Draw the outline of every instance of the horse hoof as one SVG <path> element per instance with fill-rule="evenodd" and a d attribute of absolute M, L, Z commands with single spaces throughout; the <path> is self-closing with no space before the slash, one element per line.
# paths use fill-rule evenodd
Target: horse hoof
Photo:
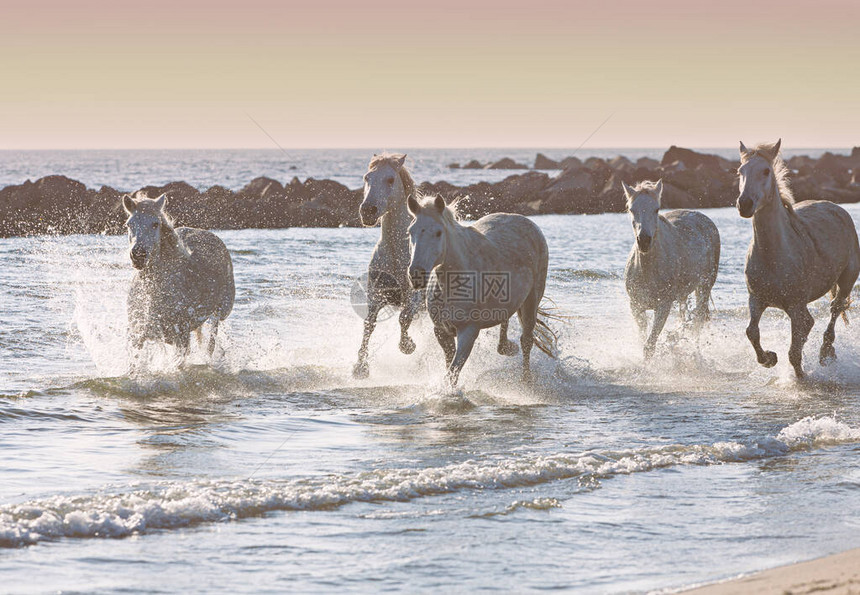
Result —
<path fill-rule="evenodd" d="M 369 375 L 369 366 L 366 362 L 362 362 L 356 364 L 353 369 L 353 378 L 358 379 L 366 379 Z"/>
<path fill-rule="evenodd" d="M 405 337 L 400 340 L 399 347 L 401 352 L 408 355 L 413 353 L 416 348 L 416 344 L 410 337 Z"/>
<path fill-rule="evenodd" d="M 513 341 L 509 341 L 505 344 L 499 346 L 498 351 L 499 354 L 505 356 L 512 356 L 517 355 L 519 351 L 519 347 Z"/>
<path fill-rule="evenodd" d="M 534 382 L 534 378 L 533 374 L 529 371 L 524 371 L 522 375 L 522 382 L 525 384 L 533 384 Z"/>
<path fill-rule="evenodd" d="M 763 360 L 759 362 L 766 368 L 770 368 L 776 365 L 778 361 L 778 358 L 775 352 L 769 351 L 764 352 Z"/>
<path fill-rule="evenodd" d="M 819 360 L 821 366 L 826 366 L 830 364 L 835 362 L 837 358 L 836 354 L 835 349 L 832 345 L 828 346 L 822 346 L 820 352 L 820 356 Z"/>

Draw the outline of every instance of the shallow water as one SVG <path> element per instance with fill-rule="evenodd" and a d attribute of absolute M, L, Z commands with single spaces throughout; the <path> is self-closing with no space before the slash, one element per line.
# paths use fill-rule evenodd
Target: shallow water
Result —
<path fill-rule="evenodd" d="M 624 215 L 536 217 L 549 241 L 551 266 L 547 293 L 572 320 L 561 331 L 559 361 L 535 355 L 536 386 L 518 382 L 518 361 L 495 354 L 495 330 L 482 335 L 454 394 L 441 391 L 442 357 L 425 316 L 414 325 L 415 355 L 399 354 L 396 317 L 379 325 L 372 344 L 371 378 L 358 382 L 349 377 L 363 325 L 349 303 L 350 289 L 369 257 L 378 229 L 299 229 L 220 232 L 233 254 L 238 298 L 211 365 L 198 351 L 181 371 L 169 350 L 151 349 L 148 373 L 126 375 L 124 297 L 130 274 L 124 238 L 92 236 L 0 240 L 0 302 L 4 315 L 0 336 L 0 578 L 13 592 L 104 590 L 330 591 L 565 588 L 589 592 L 643 591 L 682 586 L 860 546 L 860 331 L 857 324 L 837 327 L 838 364 L 822 370 L 816 358 L 827 309 L 824 301 L 812 307 L 818 321 L 805 353 L 809 381 L 795 381 L 786 362 L 788 321 L 775 312 L 762 319 L 763 343 L 777 351 L 782 361 L 771 371 L 758 367 L 744 335 L 746 294 L 742 270 L 750 224 L 730 209 L 709 211 L 723 234 L 723 262 L 714 295 L 716 313 L 697 344 L 675 315 L 670 319 L 653 364 L 644 369 L 621 278 L 632 235 Z"/>

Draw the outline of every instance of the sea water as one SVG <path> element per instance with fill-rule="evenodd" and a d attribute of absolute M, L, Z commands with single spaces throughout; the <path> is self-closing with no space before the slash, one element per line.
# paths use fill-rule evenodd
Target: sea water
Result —
<path fill-rule="evenodd" d="M 398 319 L 386 312 L 371 341 L 370 378 L 356 382 L 351 376 L 363 328 L 349 297 L 378 237 L 378 229 L 293 229 L 220 232 L 234 260 L 237 291 L 235 309 L 222 328 L 213 360 L 197 345 L 183 368 L 169 348 L 151 347 L 145 372 L 127 373 L 125 295 L 132 274 L 125 237 L 89 236 L 0 239 L 0 590 L 15 592 L 76 591 L 403 591 L 561 589 L 600 593 L 675 588 L 860 546 L 860 324 L 837 325 L 837 364 L 822 369 L 816 358 L 828 312 L 826 299 L 810 306 L 817 321 L 804 354 L 809 379 L 798 382 L 787 363 L 789 324 L 785 315 L 771 310 L 762 319 L 762 343 L 781 357 L 775 369 L 759 367 L 743 332 L 747 322 L 743 262 L 752 228 L 731 209 L 706 210 L 720 228 L 723 250 L 711 321 L 697 340 L 676 312 L 670 317 L 652 362 L 645 364 L 621 278 L 633 235 L 626 215 L 535 216 L 549 243 L 550 267 L 546 294 L 569 320 L 559 324 L 559 358 L 533 353 L 534 386 L 519 382 L 520 358 L 496 354 L 497 330 L 483 332 L 454 392 L 442 389 L 443 357 L 425 313 L 412 325 L 417 351 L 409 357 L 398 352 Z M 860 220 L 860 206 L 848 205 L 852 217 Z"/>

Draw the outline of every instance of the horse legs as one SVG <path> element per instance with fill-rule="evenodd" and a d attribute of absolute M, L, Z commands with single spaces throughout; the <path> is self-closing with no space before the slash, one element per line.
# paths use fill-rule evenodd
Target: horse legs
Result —
<path fill-rule="evenodd" d="M 689 299 L 685 298 L 679 301 L 679 314 L 683 325 L 687 322 L 689 311 L 689 307 L 688 300 Z"/>
<path fill-rule="evenodd" d="M 651 358 L 654 353 L 657 340 L 667 320 L 672 308 L 672 301 L 659 302 L 655 309 L 653 325 L 649 336 L 644 346 L 644 356 L 646 360 Z"/>
<path fill-rule="evenodd" d="M 534 343 L 534 329 L 536 324 L 539 299 L 532 291 L 518 310 L 518 315 L 522 328 L 522 333 L 520 338 L 520 342 L 523 358 L 523 367 L 522 376 L 523 382 L 532 382 L 533 378 L 530 368 L 530 352 Z"/>
<path fill-rule="evenodd" d="M 190 344 L 191 330 L 179 333 L 175 345 L 179 356 L 180 364 L 179 362 L 180 367 L 184 367 L 190 351 Z"/>
<path fill-rule="evenodd" d="M 372 334 L 375 328 L 378 314 L 381 309 L 381 303 L 372 300 L 368 308 L 368 313 L 364 323 L 364 330 L 362 342 L 358 354 L 358 360 L 353 369 L 353 377 L 359 379 L 367 378 L 369 374 L 369 367 L 367 361 L 369 341 Z"/>
<path fill-rule="evenodd" d="M 696 300 L 696 305 L 693 314 L 693 328 L 695 333 L 698 334 L 704 325 L 704 323 L 710 319 L 710 312 L 709 307 L 712 285 L 704 285 L 699 287 L 695 290 Z"/>
<path fill-rule="evenodd" d="M 408 329 L 414 319 L 416 314 L 420 307 L 422 294 L 419 290 L 411 293 L 399 316 L 399 321 L 401 328 L 401 336 L 399 346 L 401 352 L 408 355 L 414 352 L 416 347 L 415 343 L 408 335 Z"/>
<path fill-rule="evenodd" d="M 802 353 L 804 345 L 811 330 L 814 324 L 814 319 L 808 310 L 806 303 L 794 308 L 787 312 L 791 321 L 791 333 L 792 337 L 789 352 L 789 360 L 794 369 L 797 377 L 801 379 L 804 375 L 802 367 Z"/>
<path fill-rule="evenodd" d="M 631 307 L 631 309 L 633 316 L 638 328 L 640 339 L 643 343 L 646 341 L 647 335 L 647 323 L 648 325 L 646 311 L 637 307 Z"/>
<path fill-rule="evenodd" d="M 439 343 L 443 350 L 445 357 L 446 367 L 450 366 L 454 358 L 455 352 L 455 335 L 446 331 L 443 327 L 434 325 L 434 333 Z"/>
<path fill-rule="evenodd" d="M 500 323 L 500 331 L 498 348 L 497 350 L 500 355 L 511 356 L 516 355 L 519 350 L 518 346 L 513 342 L 508 339 L 507 334 L 509 322 L 509 318 Z"/>
<path fill-rule="evenodd" d="M 208 344 L 208 352 L 210 359 L 213 355 L 215 350 L 216 344 L 216 337 L 218 332 L 219 326 L 219 321 L 216 317 L 212 321 L 212 330 L 210 336 Z"/>
<path fill-rule="evenodd" d="M 448 380 L 451 387 L 456 387 L 460 372 L 471 352 L 480 330 L 477 326 L 471 325 L 462 329 L 457 332 L 456 345 L 456 351 L 452 360 L 448 368 Z"/>
<path fill-rule="evenodd" d="M 768 368 L 772 367 L 777 364 L 778 359 L 776 353 L 763 350 L 760 341 L 759 321 L 767 306 L 751 294 L 749 295 L 749 307 L 750 321 L 746 331 L 747 337 L 755 351 L 758 363 Z"/>
<path fill-rule="evenodd" d="M 831 317 L 823 337 L 823 342 L 820 351 L 820 356 L 819 361 L 822 366 L 827 365 L 836 359 L 836 354 L 833 344 L 835 340 L 835 326 L 837 318 L 848 309 L 850 302 L 849 296 L 855 282 L 858 274 L 857 270 L 850 268 L 845 269 L 837 282 L 836 292 L 830 305 Z"/>

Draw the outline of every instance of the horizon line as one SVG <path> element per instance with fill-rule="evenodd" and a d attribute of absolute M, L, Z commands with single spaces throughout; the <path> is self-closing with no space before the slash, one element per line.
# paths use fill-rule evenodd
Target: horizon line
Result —
<path fill-rule="evenodd" d="M 279 148 L 267 146 L 169 147 L 149 146 L 133 147 L 113 146 L 115 147 L 42 147 L 16 148 L 0 147 L 0 152 L 71 151 L 205 151 L 249 150 L 290 151 L 358 150 L 377 151 L 390 149 L 390 147 L 354 146 L 300 146 Z M 668 145 L 632 145 L 596 146 L 587 148 L 579 148 L 572 146 L 445 146 L 438 145 L 418 146 L 401 146 L 400 150 L 529 150 L 535 151 L 569 150 L 578 152 L 616 150 L 659 150 L 673 146 L 697 150 L 720 150 L 737 149 L 737 145 L 722 146 L 679 145 L 673 143 Z M 851 150 L 860 147 L 859 143 L 853 146 L 815 145 L 793 147 L 785 147 L 790 151 L 810 149 L 819 150 Z"/>

